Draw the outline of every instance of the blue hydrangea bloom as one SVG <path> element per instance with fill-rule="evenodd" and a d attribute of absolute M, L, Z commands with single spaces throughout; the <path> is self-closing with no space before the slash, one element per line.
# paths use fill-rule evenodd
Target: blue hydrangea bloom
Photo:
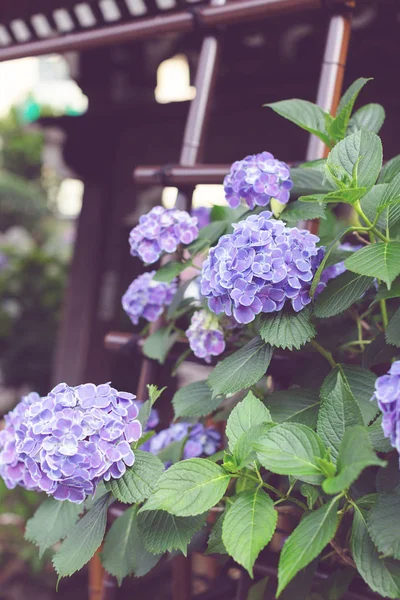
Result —
<path fill-rule="evenodd" d="M 225 344 L 223 331 L 219 325 L 217 318 L 213 315 L 204 310 L 194 312 L 191 319 L 191 323 L 186 332 L 190 347 L 196 357 L 202 358 L 210 364 L 212 356 L 219 356 L 225 349 Z"/>
<path fill-rule="evenodd" d="M 201 229 L 206 226 L 210 224 L 211 208 L 202 206 L 198 207 L 192 208 L 191 212 L 191 216 L 197 218 L 197 222 L 199 229 Z"/>
<path fill-rule="evenodd" d="M 187 438 L 183 451 L 183 458 L 186 459 L 197 457 L 204 455 L 209 456 L 213 454 L 217 451 L 221 438 L 220 434 L 212 427 L 205 427 L 202 423 L 193 424 L 185 422 L 179 422 L 172 425 L 166 429 L 159 432 L 142 445 L 142 449 L 152 453 L 157 454 L 172 443 L 181 441 L 185 438 Z"/>
<path fill-rule="evenodd" d="M 379 407 L 383 414 L 382 424 L 384 436 L 389 439 L 392 446 L 400 453 L 400 361 L 396 361 L 391 366 L 387 374 L 377 378 L 375 384 L 375 393 L 373 398 L 377 401 Z"/>
<path fill-rule="evenodd" d="M 1 448 L 0 457 L 1 470 L 7 485 L 19 484 L 26 488 L 43 491 L 57 499 L 80 503 L 89 495 L 94 493 L 99 481 L 122 477 L 128 467 L 133 465 L 135 458 L 130 444 L 141 437 L 142 431 L 140 422 L 136 419 L 138 411 L 133 394 L 115 391 L 108 383 L 96 386 L 90 383 L 74 387 L 61 383 L 44 398 L 36 397 L 20 410 L 23 414 L 16 427 L 14 416 L 0 439 Z"/>
<path fill-rule="evenodd" d="M 178 287 L 176 280 L 170 283 L 159 282 L 153 280 L 156 271 L 143 273 L 132 282 L 122 298 L 122 305 L 124 310 L 130 318 L 133 324 L 137 325 L 141 317 L 150 322 L 154 322 L 162 314 L 164 307 L 170 305 Z"/>
<path fill-rule="evenodd" d="M 187 212 L 176 209 L 167 209 L 161 206 L 156 206 L 148 213 L 140 217 L 138 225 L 131 230 L 129 238 L 130 248 L 130 252 L 132 256 L 138 256 L 144 263 L 151 264 L 158 260 L 162 253 L 172 253 L 176 251 L 179 244 L 189 244 L 197 238 L 199 231 L 196 217 L 191 217 Z"/>
<path fill-rule="evenodd" d="M 308 231 L 288 227 L 281 221 L 270 219 L 272 213 L 265 211 L 257 215 L 253 215 L 238 223 L 233 224 L 234 232 L 221 237 L 217 245 L 211 249 L 208 257 L 204 262 L 201 277 L 201 294 L 208 298 L 209 309 L 217 314 L 224 313 L 235 318 L 238 323 L 249 323 L 261 312 L 267 313 L 281 310 L 287 300 L 291 302 L 293 309 L 298 312 L 311 302 L 309 291 L 313 277 L 324 255 L 324 249 L 316 246 L 320 239 Z"/>
<path fill-rule="evenodd" d="M 273 197 L 282 204 L 287 204 L 293 184 L 290 178 L 290 170 L 287 164 L 274 158 L 272 154 L 268 152 L 261 152 L 263 153 L 248 156 L 243 159 L 232 164 L 230 172 L 224 179 L 224 184 L 225 196 L 229 205 L 233 208 L 237 208 L 240 204 L 242 198 L 245 201 L 251 210 L 256 206 L 267 206 Z"/>

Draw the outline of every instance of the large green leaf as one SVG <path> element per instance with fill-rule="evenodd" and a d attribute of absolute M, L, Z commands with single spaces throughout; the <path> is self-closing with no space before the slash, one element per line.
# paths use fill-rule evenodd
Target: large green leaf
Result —
<path fill-rule="evenodd" d="M 265 344 L 260 337 L 256 337 L 243 347 L 231 355 L 220 362 L 214 369 L 208 378 L 208 382 L 215 395 L 224 394 L 232 394 L 246 388 L 258 382 L 265 374 L 268 368 L 272 355 L 271 345 Z"/>
<path fill-rule="evenodd" d="M 277 423 L 286 422 L 291 422 L 303 424 L 315 429 L 320 401 L 318 392 L 314 390 L 295 387 L 288 390 L 275 392 L 265 398 L 265 402 L 270 411 L 273 422 Z"/>
<path fill-rule="evenodd" d="M 119 585 L 121 585 L 123 579 L 132 573 L 138 576 L 144 575 L 152 569 L 159 560 L 161 556 L 156 556 L 146 550 L 139 534 L 137 520 L 138 506 L 133 506 L 127 510 L 115 520 L 106 536 L 103 550 L 101 556 L 103 566 L 109 573 L 117 578 Z"/>
<path fill-rule="evenodd" d="M 395 281 L 392 284 L 390 291 L 386 285 L 382 283 L 378 288 L 378 292 L 374 300 L 374 304 L 378 302 L 382 299 L 387 299 L 396 298 L 400 297 L 400 277 L 397 277 Z"/>
<path fill-rule="evenodd" d="M 177 338 L 177 333 L 172 333 L 169 327 L 166 328 L 161 328 L 150 335 L 145 341 L 142 350 L 144 355 L 152 359 L 157 360 L 161 365 L 165 362 L 168 352 L 174 344 Z"/>
<path fill-rule="evenodd" d="M 223 396 L 213 396 L 212 391 L 205 380 L 192 383 L 179 389 L 175 394 L 172 401 L 174 409 L 175 418 L 183 417 L 196 418 L 210 414 L 217 408 L 223 399 Z"/>
<path fill-rule="evenodd" d="M 317 203 L 307 203 L 297 200 L 297 201 L 289 203 L 281 215 L 280 218 L 285 221 L 291 226 L 301 220 L 325 219 L 325 212 L 326 208 L 324 205 Z"/>
<path fill-rule="evenodd" d="M 389 321 L 386 331 L 386 339 L 388 343 L 398 347 L 400 346 L 400 308 L 398 308 Z"/>
<path fill-rule="evenodd" d="M 278 571 L 278 582 L 277 597 L 298 572 L 309 564 L 316 558 L 335 535 L 338 524 L 338 517 L 337 513 L 338 503 L 338 499 L 334 498 L 331 501 L 304 517 L 298 526 L 286 541 L 281 552 Z"/>
<path fill-rule="evenodd" d="M 339 368 L 344 384 L 348 387 L 357 403 L 363 418 L 364 425 L 368 425 L 376 416 L 380 412 L 376 402 L 370 402 L 375 390 L 376 375 L 367 369 L 354 365 L 348 365 L 344 364 L 339 366 Z"/>
<path fill-rule="evenodd" d="M 195 458 L 182 461 L 170 467 L 159 479 L 156 490 L 141 510 L 163 510 L 178 516 L 192 516 L 204 513 L 216 504 L 224 494 L 230 480 L 230 475 L 221 467 L 209 460 Z"/>
<path fill-rule="evenodd" d="M 161 554 L 178 549 L 186 556 L 187 552 L 187 547 L 194 534 L 202 528 L 206 520 L 206 515 L 201 515 L 186 517 L 180 517 L 173 515 L 161 510 L 141 512 L 138 516 L 138 525 L 140 536 L 147 550 L 154 554 Z"/>
<path fill-rule="evenodd" d="M 345 261 L 345 265 L 349 270 L 364 276 L 375 277 L 384 281 L 390 290 L 391 284 L 400 272 L 400 242 L 395 241 L 385 243 L 381 242 L 375 244 L 371 244 L 354 253 Z"/>
<path fill-rule="evenodd" d="M 258 425 L 264 422 L 270 422 L 272 421 L 270 413 L 266 407 L 259 399 L 255 397 L 253 393 L 249 392 L 245 398 L 234 407 L 228 418 L 226 429 L 226 433 L 228 440 L 228 445 L 231 452 L 232 452 L 241 435 L 256 425 Z"/>
<path fill-rule="evenodd" d="M 155 274 L 152 280 L 161 282 L 170 283 L 187 268 L 187 264 L 179 262 L 171 261 L 162 266 Z"/>
<path fill-rule="evenodd" d="M 258 319 L 258 324 L 260 335 L 265 342 L 277 347 L 290 350 L 294 348 L 298 349 L 313 338 L 316 334 L 316 330 L 310 320 L 310 312 L 307 308 L 298 313 L 292 312 L 285 313 L 281 311 L 274 313 L 260 315 Z"/>
<path fill-rule="evenodd" d="M 330 141 L 325 125 L 326 115 L 323 110 L 311 102 L 299 99 L 290 99 L 264 105 L 271 108 L 278 114 L 291 121 L 300 127 L 320 138 L 325 144 L 330 145 Z"/>
<path fill-rule="evenodd" d="M 335 369 L 325 380 L 321 388 L 321 407 L 318 415 L 317 430 L 320 437 L 330 451 L 332 459 L 336 461 L 344 434 L 347 429 L 356 425 L 363 425 L 363 418 L 359 407 L 347 383 L 339 369 Z"/>
<path fill-rule="evenodd" d="M 371 188 L 365 196 L 360 200 L 361 207 L 366 216 L 371 222 L 375 222 L 376 217 L 378 213 L 383 211 L 379 207 L 381 206 L 388 184 L 376 184 Z M 386 220 L 384 214 L 380 214 L 378 220 L 375 224 L 381 229 L 386 229 Z"/>
<path fill-rule="evenodd" d="M 362 129 L 378 134 L 385 120 L 385 109 L 379 104 L 371 103 L 364 106 L 354 113 L 349 122 L 348 127 L 348 133 L 351 134 Z"/>
<path fill-rule="evenodd" d="M 400 155 L 397 156 L 391 159 L 386 163 L 382 169 L 379 179 L 379 183 L 390 183 L 394 177 L 400 173 Z"/>
<path fill-rule="evenodd" d="M 297 168 L 291 168 L 291 178 L 293 182 L 293 187 L 291 191 L 291 196 L 301 196 L 313 193 L 316 194 L 320 193 L 323 194 L 327 193 L 333 190 L 333 186 L 325 178 L 323 169 L 316 167 L 309 167 L 305 168 L 301 166 Z M 323 206 L 320 210 L 325 210 Z"/>
<path fill-rule="evenodd" d="M 366 291 L 373 283 L 373 277 L 367 277 L 348 272 L 346 272 L 341 275 L 330 282 L 317 298 L 314 311 L 315 316 L 319 318 L 327 318 L 338 315 L 346 310 L 362 297 Z"/>
<path fill-rule="evenodd" d="M 33 516 L 27 521 L 25 533 L 25 538 L 34 543 L 39 547 L 39 553 L 41 557 L 43 552 L 57 542 L 65 538 L 76 523 L 79 515 L 82 510 L 82 506 L 68 501 L 58 501 L 53 498 L 47 498 L 39 507 Z"/>
<path fill-rule="evenodd" d="M 354 516 L 351 539 L 351 546 L 353 558 L 356 564 L 359 573 L 372 590 L 384 597 L 395 599 L 400 598 L 400 563 L 391 559 L 381 559 L 377 551 L 368 532 L 365 514 L 361 509 L 356 508 Z"/>
<path fill-rule="evenodd" d="M 158 457 L 145 451 L 135 450 L 135 462 L 133 466 L 127 469 L 123 476 L 118 479 L 112 479 L 106 483 L 106 489 L 112 492 L 115 497 L 122 502 L 130 504 L 144 501 L 151 495 L 155 488 L 160 477 L 164 470 L 164 465 Z"/>
<path fill-rule="evenodd" d="M 346 137 L 335 146 L 330 153 L 327 160 L 327 166 L 338 167 L 345 171 L 350 180 L 355 179 L 356 186 L 369 188 L 373 186 L 379 176 L 382 165 L 382 145 L 379 137 L 375 134 L 364 130 L 360 130 L 353 134 Z"/>
<path fill-rule="evenodd" d="M 304 425 L 292 423 L 284 423 L 271 428 L 257 441 L 253 445 L 260 463 L 267 469 L 275 473 L 286 475 L 291 475 L 306 482 L 316 484 L 321 483 L 323 478 L 317 459 L 324 457 L 326 450 L 319 436 L 311 429 Z"/>
<path fill-rule="evenodd" d="M 69 576 L 79 570 L 91 559 L 102 542 L 106 528 L 107 512 L 110 494 L 107 493 L 97 500 L 94 505 L 77 524 L 73 526 L 57 552 L 53 558 L 53 564 L 57 572 L 60 577 Z"/>
<path fill-rule="evenodd" d="M 226 514 L 225 510 L 217 519 L 211 531 L 210 535 L 208 539 L 208 544 L 206 554 L 228 554 L 222 540 L 222 525 Z"/>
<path fill-rule="evenodd" d="M 378 458 L 372 448 L 372 445 L 366 428 L 361 426 L 356 426 L 346 430 L 340 447 L 337 462 L 337 475 L 324 481 L 322 486 L 325 492 L 329 494 L 336 494 L 348 488 L 359 476 L 364 469 L 370 466 L 385 466 L 386 462 Z"/>
<path fill-rule="evenodd" d="M 384 493 L 378 494 L 376 503 L 370 511 L 367 523 L 369 533 L 378 551 L 387 556 L 391 556 L 400 560 L 400 522 L 399 518 L 400 506 L 400 495 L 394 493 L 390 494 Z"/>
<path fill-rule="evenodd" d="M 355 81 L 352 84 L 342 97 L 337 110 L 336 116 L 330 124 L 329 127 L 329 133 L 335 140 L 339 140 L 343 139 L 346 133 L 350 118 L 355 102 L 361 90 L 370 79 L 360 78 Z"/>
<path fill-rule="evenodd" d="M 253 576 L 253 565 L 260 552 L 269 542 L 275 530 L 276 526 L 278 513 L 275 511 L 273 501 L 260 487 L 255 490 L 242 492 L 228 509 L 222 525 L 222 539 L 227 552 Z"/>

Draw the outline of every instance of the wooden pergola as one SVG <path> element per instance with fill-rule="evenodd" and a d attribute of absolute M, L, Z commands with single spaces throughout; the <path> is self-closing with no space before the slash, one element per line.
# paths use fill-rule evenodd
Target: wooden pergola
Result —
<path fill-rule="evenodd" d="M 69 281 L 56 361 L 54 380 L 66 380 L 71 386 L 88 380 L 97 382 L 109 379 L 113 362 L 103 348 L 121 351 L 128 346 L 133 336 L 116 331 L 121 282 L 122 261 L 127 253 L 126 235 L 121 235 L 122 224 L 132 208 L 129 178 L 136 163 L 133 175 L 135 186 L 178 186 L 177 207 L 189 209 L 195 184 L 220 183 L 228 170 L 231 156 L 220 155 L 208 163 L 203 162 L 208 121 L 218 82 L 222 39 L 246 24 L 262 23 L 267 36 L 269 19 L 284 19 L 292 23 L 305 13 L 322 24 L 325 44 L 320 56 L 319 80 L 311 94 L 323 109 L 335 113 L 341 92 L 349 45 L 354 0 L 215 0 L 194 2 L 187 0 L 93 0 L 84 2 L 73 0 L 16 0 L 12 2 L 0 0 L 0 61 L 45 54 L 88 51 L 83 57 L 91 100 L 94 94 L 105 95 L 105 102 L 98 101 L 88 114 L 73 120 L 65 118 L 57 120 L 68 133 L 69 141 L 65 150 L 66 159 L 82 177 L 85 183 L 85 194 Z M 148 106 L 146 117 L 131 115 L 128 108 L 121 108 L 113 119 L 108 119 L 107 101 L 112 89 L 101 88 L 102 78 L 97 71 L 118 68 L 118 61 L 129 61 L 129 51 L 113 55 L 114 64 L 110 68 L 108 48 L 136 48 L 156 38 L 175 39 L 188 33 L 201 42 L 195 80 L 196 96 L 188 108 L 181 147 L 171 132 L 184 116 L 185 108 Z M 154 362 L 144 358 L 139 372 L 135 362 L 125 375 L 132 382 L 130 388 L 138 381 L 137 396 L 145 399 L 146 384 L 157 382 L 159 375 Z M 190 559 L 178 559 L 173 562 L 173 600 L 190 599 Z M 96 558 L 91 565 L 92 590 L 89 598 L 108 600 L 117 597 L 114 579 L 102 574 Z M 125 145 L 119 143 L 124 134 L 124 122 L 128 117 L 136 137 L 132 142 L 136 149 L 130 170 Z M 313 160 L 324 156 L 326 149 L 316 137 L 310 137 L 306 152 L 293 158 Z M 112 181 L 122 175 L 126 189 L 117 200 L 109 192 Z M 232 100 L 228 108 L 235 117 L 242 112 L 241 102 Z M 169 142 L 150 143 L 161 126 Z M 242 600 L 247 595 L 245 582 L 238 590 L 237 600 Z M 98 125 L 108 144 L 102 143 Z M 140 74 L 139 62 L 134 66 Z M 119 167 L 122 162 L 124 166 L 123 174 Z"/>

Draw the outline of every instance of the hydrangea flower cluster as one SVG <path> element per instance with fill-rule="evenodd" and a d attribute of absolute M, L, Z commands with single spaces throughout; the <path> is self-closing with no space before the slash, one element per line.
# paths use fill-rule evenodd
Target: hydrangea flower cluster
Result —
<path fill-rule="evenodd" d="M 196 207 L 191 210 L 191 216 L 197 218 L 197 222 L 199 229 L 201 229 L 206 226 L 210 224 L 211 209 L 208 207 L 200 206 L 202 207 Z"/>
<path fill-rule="evenodd" d="M 187 422 L 179 422 L 172 425 L 168 428 L 159 432 L 143 444 L 142 449 L 156 455 L 172 443 L 181 441 L 185 438 L 187 438 L 183 451 L 183 458 L 186 459 L 198 457 L 203 455 L 210 456 L 216 452 L 221 439 L 220 435 L 213 427 L 206 427 L 200 423 L 193 425 Z"/>
<path fill-rule="evenodd" d="M 164 307 L 170 305 L 178 287 L 176 280 L 170 283 L 159 282 L 152 279 L 157 271 L 145 272 L 132 282 L 122 298 L 122 305 L 124 310 L 131 320 L 133 324 L 137 325 L 141 317 L 150 322 L 154 322 L 162 314 Z"/>
<path fill-rule="evenodd" d="M 18 484 L 26 488 L 43 491 L 57 499 L 80 503 L 89 495 L 94 493 L 99 481 L 122 477 L 128 467 L 133 465 L 135 458 L 130 444 L 141 437 L 142 431 L 140 422 L 136 419 L 138 411 L 133 394 L 115 391 L 108 383 L 96 386 L 90 383 L 74 387 L 61 383 L 44 398 L 32 394 L 6 418 L 6 429 L 1 432 L 0 472 L 10 488 Z"/>
<path fill-rule="evenodd" d="M 212 356 L 219 356 L 225 349 L 224 335 L 216 317 L 204 310 L 194 312 L 191 319 L 191 323 L 186 332 L 190 347 L 196 357 L 202 358 L 210 364 Z"/>
<path fill-rule="evenodd" d="M 268 152 L 263 152 L 255 155 L 250 155 L 239 161 L 234 162 L 231 167 L 230 172 L 224 179 L 224 184 L 225 196 L 228 203 L 232 208 L 237 208 L 240 204 L 243 198 L 251 210 L 257 205 L 262 206 L 267 206 L 272 198 L 274 198 L 283 205 L 288 202 L 293 183 L 290 177 L 290 170 L 287 164 L 274 158 L 272 154 Z"/>
<path fill-rule="evenodd" d="M 400 454 L 400 361 L 395 361 L 392 365 L 388 373 L 376 379 L 375 386 L 375 393 L 373 399 L 376 399 L 379 407 L 383 414 L 382 425 L 384 436 L 390 439 L 390 443 Z"/>
<path fill-rule="evenodd" d="M 271 214 L 268 210 L 257 215 L 253 215 L 238 223 L 233 224 L 234 232 L 221 237 L 218 243 L 210 252 L 203 265 L 201 280 L 201 294 L 208 298 L 209 309 L 218 314 L 224 312 L 229 316 L 233 315 L 236 321 L 243 324 L 253 321 L 256 315 L 262 312 L 280 311 L 288 299 L 297 313 L 311 302 L 309 291 L 312 279 L 323 257 L 324 249 L 316 246 L 320 239 L 306 230 L 286 227 L 282 221 L 270 220 Z"/>
<path fill-rule="evenodd" d="M 161 206 L 156 206 L 148 213 L 140 217 L 138 225 L 131 230 L 129 238 L 130 248 L 130 252 L 132 256 L 137 256 L 144 262 L 150 264 L 156 262 L 160 257 L 163 252 L 170 253 L 175 252 L 179 244 L 189 244 L 197 238 L 199 231 L 196 217 L 191 217 L 187 212 L 176 209 L 167 209 Z"/>

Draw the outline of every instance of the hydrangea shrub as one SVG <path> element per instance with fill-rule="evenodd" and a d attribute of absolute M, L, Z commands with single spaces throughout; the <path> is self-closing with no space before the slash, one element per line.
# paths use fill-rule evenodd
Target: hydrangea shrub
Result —
<path fill-rule="evenodd" d="M 342 597 L 349 587 L 394 599 L 400 598 L 400 533 L 395 521 L 400 507 L 400 157 L 383 164 L 379 131 L 385 111 L 373 103 L 352 114 L 354 102 L 367 80 L 359 79 L 345 92 L 335 115 L 325 114 L 317 106 L 294 99 L 270 104 L 274 111 L 321 138 L 330 150 L 327 158 L 291 168 L 265 151 L 235 162 L 224 181 L 227 207 L 210 212 L 211 222 L 197 225 L 197 216 L 156 206 L 130 234 L 131 253 L 150 265 L 170 253 L 169 262 L 134 281 L 122 301 L 134 324 L 157 320 L 151 334 L 144 328 L 143 354 L 174 367 L 176 341 L 186 346 L 177 363 L 188 357 L 211 367 L 208 378 L 179 389 L 173 397 L 174 422 L 160 424 L 153 406 L 162 391 L 148 385 L 148 400 L 115 390 L 110 384 L 69 387 L 62 383 L 43 398 L 31 393 L 7 416 L 0 437 L 0 472 L 7 485 L 43 490 L 49 497 L 28 525 L 27 536 L 42 549 L 64 539 L 53 558 L 60 578 L 83 568 L 104 541 L 101 557 L 105 569 L 118 579 L 149 572 L 164 554 L 177 550 L 186 554 L 189 542 L 201 531 L 208 531 L 208 553 L 227 554 L 253 577 L 255 561 L 266 560 L 279 544 L 273 541 L 282 515 L 290 515 L 293 526 L 286 536 L 278 561 L 278 581 L 269 580 L 271 596 L 301 600 Z M 126 504 L 126 511 L 106 530 L 107 507 L 116 500 Z M 64 525 L 51 532 L 46 529 L 55 510 Z M 276 201 L 284 207 L 278 220 L 265 207 Z M 315 569 L 322 569 L 327 578 L 311 589 Z M 183 272 L 184 283 L 179 286 L 174 279 Z M 349 208 L 339 219 L 341 203 Z M 80 519 L 70 506 L 80 506 Z"/>

